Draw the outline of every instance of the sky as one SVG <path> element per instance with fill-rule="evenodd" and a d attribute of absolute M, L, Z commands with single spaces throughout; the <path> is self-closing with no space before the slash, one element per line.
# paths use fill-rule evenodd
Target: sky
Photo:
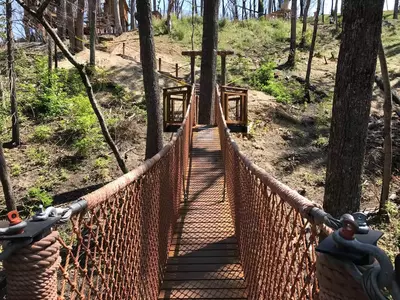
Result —
<path fill-rule="evenodd" d="M 20 38 L 23 37 L 23 32 L 20 20 L 19 21 L 21 14 L 17 12 L 17 16 L 13 17 L 15 18 L 14 34 L 16 38 Z M 186 2 L 183 7 L 183 11 L 185 15 L 191 15 L 191 1 L 187 0 L 184 1 Z M 394 2 L 396 0 L 385 0 L 384 10 L 393 10 Z M 331 0 L 325 0 L 325 6 L 324 13 L 329 15 L 330 11 L 331 5 Z M 316 7 L 316 0 L 311 0 L 312 5 L 309 11 L 309 15 L 313 15 L 314 12 Z M 21 9 L 18 4 L 17 5 L 14 1 L 14 8 L 16 8 L 16 11 L 20 13 Z M 169 1 L 167 0 L 161 0 L 159 2 L 161 6 L 161 7 L 163 11 L 163 2 L 167 3 Z M 338 0 L 338 4 L 339 10 L 340 11 L 341 4 L 342 0 Z M 2 9 L 0 9 L 0 13 L 2 13 Z M 225 0 L 226 3 L 229 0 Z"/>

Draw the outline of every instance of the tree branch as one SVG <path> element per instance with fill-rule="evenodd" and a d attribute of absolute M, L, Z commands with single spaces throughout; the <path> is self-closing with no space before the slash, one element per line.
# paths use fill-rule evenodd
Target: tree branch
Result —
<path fill-rule="evenodd" d="M 37 10 L 36 14 L 39 16 L 42 16 L 43 14 L 43 13 L 48 6 L 50 4 L 51 0 L 43 0 L 45 1 L 41 4 Z"/>

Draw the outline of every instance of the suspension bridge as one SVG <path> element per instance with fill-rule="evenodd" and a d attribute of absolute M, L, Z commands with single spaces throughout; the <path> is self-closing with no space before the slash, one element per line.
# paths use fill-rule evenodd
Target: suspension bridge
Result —
<path fill-rule="evenodd" d="M 333 221 L 318 205 L 306 199 L 259 168 L 241 153 L 230 134 L 220 101 L 221 96 L 216 89 L 215 125 L 197 125 L 197 104 L 195 90 L 192 86 L 183 122 L 171 141 L 155 156 L 136 169 L 73 203 L 68 208 L 60 209 L 50 208 L 36 216 L 35 222 L 26 223 L 25 232 L 2 238 L 11 241 L 2 254 L 7 275 L 7 299 L 146 299 L 368 299 L 360 281 L 334 259 L 325 254 L 317 254 L 318 236 L 333 232 L 326 225 Z M 377 291 L 390 285 L 393 268 L 387 272 L 377 274 Z M 15 222 L 16 216 L 11 215 L 10 220 Z"/>

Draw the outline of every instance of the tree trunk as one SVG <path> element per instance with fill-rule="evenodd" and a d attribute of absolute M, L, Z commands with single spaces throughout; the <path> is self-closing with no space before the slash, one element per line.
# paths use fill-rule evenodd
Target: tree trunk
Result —
<path fill-rule="evenodd" d="M 379 49 L 379 58 L 381 69 L 382 77 L 384 84 L 384 143 L 383 147 L 384 155 L 383 176 L 382 181 L 382 187 L 380 203 L 380 210 L 382 211 L 385 207 L 388 200 L 392 173 L 392 137 L 391 128 L 392 106 L 392 96 L 391 87 L 385 54 L 383 46 L 381 41 Z"/>
<path fill-rule="evenodd" d="M 338 19 L 338 0 L 336 0 L 335 5 L 334 15 L 334 19 L 336 26 L 336 30 L 337 32 L 339 28 Z"/>
<path fill-rule="evenodd" d="M 153 0 L 153 11 L 157 11 L 157 0 Z"/>
<path fill-rule="evenodd" d="M 316 41 L 318 28 L 319 16 L 320 9 L 321 3 L 322 0 L 317 0 L 317 10 L 315 14 L 315 16 L 313 32 L 312 40 L 310 48 L 309 57 L 305 82 L 305 96 L 308 101 L 310 101 L 309 89 L 310 85 L 310 79 L 312 67 L 312 63 L 314 52 Z"/>
<path fill-rule="evenodd" d="M 225 18 L 226 16 L 226 10 L 225 1 L 223 0 L 221 1 L 222 11 L 222 17 Z"/>
<path fill-rule="evenodd" d="M 264 14 L 264 2 L 263 0 L 259 0 L 258 3 L 258 16 L 259 18 L 263 16 Z"/>
<path fill-rule="evenodd" d="M 75 25 L 73 14 L 73 6 L 75 2 L 76 1 L 70 0 L 72 1 L 66 1 L 66 5 L 67 23 L 67 28 L 70 44 L 70 48 L 74 53 L 76 46 Z"/>
<path fill-rule="evenodd" d="M 322 18 L 322 22 L 324 25 L 325 21 L 324 13 L 325 5 L 325 0 L 323 0 L 322 3 L 322 12 L 321 10 Z"/>
<path fill-rule="evenodd" d="M 64 41 L 65 41 L 66 37 L 65 35 L 66 29 L 66 0 L 58 0 L 57 13 L 57 33 L 61 40 Z"/>
<path fill-rule="evenodd" d="M 77 5 L 77 9 L 76 28 L 76 43 L 75 52 L 79 52 L 83 50 L 84 48 L 84 16 L 85 4 L 85 0 L 78 0 Z"/>
<path fill-rule="evenodd" d="M 246 4 L 246 0 L 243 0 L 242 3 L 242 20 L 243 20 L 247 19 L 247 15 Z"/>
<path fill-rule="evenodd" d="M 293 68 L 295 64 L 296 48 L 296 35 L 297 15 L 297 0 L 292 0 L 291 15 L 291 31 L 290 44 L 290 48 L 288 60 L 286 64 L 288 68 Z"/>
<path fill-rule="evenodd" d="M 239 14 L 238 9 L 237 0 L 232 0 L 233 10 L 233 18 L 234 20 L 238 20 L 239 18 Z"/>
<path fill-rule="evenodd" d="M 121 24 L 122 32 L 126 32 L 127 31 L 127 27 L 125 18 L 123 13 L 125 8 L 124 7 L 124 0 L 119 0 L 119 8 Z"/>
<path fill-rule="evenodd" d="M 201 0 L 200 3 L 200 11 L 201 9 L 200 13 L 203 18 L 204 14 L 204 0 Z M 237 9 L 237 4 L 236 7 Z"/>
<path fill-rule="evenodd" d="M 135 19 L 136 7 L 135 0 L 131 0 L 131 12 L 130 10 L 131 14 L 131 30 L 134 30 L 136 28 L 135 23 L 136 23 Z"/>
<path fill-rule="evenodd" d="M 176 0 L 169 0 L 168 8 L 167 13 L 167 17 L 166 21 L 167 27 L 167 32 L 170 34 L 172 30 L 172 21 L 171 16 L 175 1 Z"/>
<path fill-rule="evenodd" d="M 8 211 L 16 210 L 16 203 L 11 183 L 7 167 L 3 150 L 2 144 L 0 141 L 0 180 L 2 185 L 5 198 L 6 206 Z"/>
<path fill-rule="evenodd" d="M 113 0 L 114 10 L 114 33 L 118 36 L 122 33 L 121 20 L 119 6 L 119 0 Z"/>
<path fill-rule="evenodd" d="M 218 42 L 218 0 L 212 1 L 205 1 L 204 13 L 203 29 L 202 52 L 200 86 L 199 118 L 199 124 L 214 124 L 214 119 L 213 112 L 215 97 L 216 73 L 217 52 Z"/>
<path fill-rule="evenodd" d="M 57 71 L 58 67 L 58 61 L 57 50 L 57 46 L 55 42 L 54 44 L 54 67 Z"/>
<path fill-rule="evenodd" d="M 306 35 L 307 27 L 308 13 L 311 1 L 312 0 L 306 0 L 306 5 L 304 11 L 303 21 L 302 34 L 301 41 L 299 46 L 300 48 L 304 48 L 306 44 Z"/>
<path fill-rule="evenodd" d="M 304 15 L 304 0 L 299 0 L 300 2 L 300 17 L 301 19 Z M 307 2 L 310 0 L 306 0 Z"/>
<path fill-rule="evenodd" d="M 24 8 L 28 12 L 41 24 L 57 45 L 64 55 L 68 60 L 76 69 L 79 73 L 82 80 L 82 82 L 85 86 L 87 95 L 90 102 L 93 110 L 97 118 L 103 134 L 105 140 L 109 146 L 113 153 L 122 172 L 127 173 L 128 171 L 124 161 L 121 156 L 119 152 L 117 147 L 112 139 L 101 111 L 98 105 L 94 95 L 93 88 L 90 82 L 89 78 L 87 74 L 85 65 L 79 63 L 69 51 L 48 22 L 42 15 L 39 15 L 23 2 L 20 0 L 16 0 L 18 4 Z M 71 3 L 68 0 L 67 3 Z"/>
<path fill-rule="evenodd" d="M 95 66 L 96 46 L 96 34 L 97 14 L 97 6 L 96 8 L 97 1 L 95 0 L 89 0 L 88 11 L 89 9 L 89 18 L 90 38 L 90 64 L 91 66 Z"/>
<path fill-rule="evenodd" d="M 395 0 L 394 9 L 393 19 L 398 19 L 399 9 L 399 0 Z"/>
<path fill-rule="evenodd" d="M 140 54 L 142 66 L 147 112 L 147 128 L 146 151 L 146 159 L 149 159 L 161 150 L 163 146 L 162 133 L 162 118 L 160 104 L 160 92 L 158 80 L 158 75 L 156 71 L 156 64 L 154 40 L 153 33 L 151 7 L 150 0 L 137 1 L 138 23 L 140 42 Z"/>
<path fill-rule="evenodd" d="M 332 0 L 331 3 L 331 16 L 334 16 L 334 1 L 336 0 Z"/>
<path fill-rule="evenodd" d="M 356 1 L 345 1 L 343 21 L 343 30 L 336 74 L 341 75 L 336 77 L 335 92 L 334 94 L 327 166 L 324 202 L 324 209 L 334 216 L 338 217 L 345 213 L 358 211 L 360 207 L 361 187 L 361 178 L 365 153 L 367 130 L 371 103 L 373 83 L 379 46 L 381 32 L 383 9 L 383 0 L 358 0 Z"/>
<path fill-rule="evenodd" d="M 49 83 L 51 83 L 51 75 L 53 68 L 53 45 L 51 37 L 47 34 L 47 38 L 48 54 L 48 69 Z"/>
<path fill-rule="evenodd" d="M 16 82 L 14 48 L 13 24 L 12 17 L 12 0 L 6 0 L 6 20 L 7 42 L 7 59 L 10 93 L 11 114 L 12 118 L 12 140 L 11 142 L 12 146 L 16 146 L 20 145 L 20 141 L 19 122 L 17 102 L 16 86 Z"/>

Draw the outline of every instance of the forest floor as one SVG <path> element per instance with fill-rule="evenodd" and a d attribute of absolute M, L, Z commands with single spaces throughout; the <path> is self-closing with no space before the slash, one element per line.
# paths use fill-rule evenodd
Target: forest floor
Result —
<path fill-rule="evenodd" d="M 328 97 L 320 98 L 313 94 L 311 103 L 302 103 L 298 101 L 279 101 L 275 97 L 256 89 L 250 78 L 265 63 L 272 62 L 277 65 L 284 63 L 288 54 L 289 23 L 281 21 L 262 21 L 253 20 L 248 22 L 220 22 L 221 29 L 219 35 L 220 49 L 234 50 L 236 54 L 228 59 L 229 84 L 249 87 L 249 134 L 234 134 L 241 150 L 255 163 L 314 202 L 322 203 L 323 197 L 330 118 L 339 44 L 333 25 L 323 24 L 320 28 L 316 53 L 313 62 L 311 81 L 319 91 L 324 91 Z M 22 120 L 21 133 L 24 143 L 20 148 L 6 150 L 6 158 L 11 171 L 12 181 L 18 201 L 24 209 L 31 209 L 32 200 L 52 199 L 57 203 L 74 200 L 121 175 L 113 156 L 106 148 L 97 149 L 86 156 L 76 155 L 76 151 L 69 147 L 58 127 L 59 118 L 45 124 L 51 129 L 52 139 L 40 139 L 34 138 L 41 123 L 24 116 Z M 112 125 L 111 130 L 118 146 L 126 159 L 129 168 L 133 169 L 143 162 L 145 147 L 146 123 L 143 108 L 143 87 L 140 61 L 139 40 L 137 32 L 129 32 L 101 43 L 96 54 L 96 63 L 103 73 L 95 80 L 104 80 L 112 89 L 105 88 L 96 90 L 96 95 L 108 120 Z M 156 20 L 155 27 L 156 58 L 161 58 L 160 87 L 167 87 L 182 84 L 189 75 L 189 59 L 181 55 L 181 51 L 191 49 L 191 23 L 187 20 L 175 21 L 173 33 L 169 36 L 164 34 L 163 25 Z M 375 86 L 372 106 L 363 184 L 362 208 L 368 211 L 375 210 L 379 202 L 381 183 L 382 155 L 382 108 L 383 100 L 381 91 Z M 383 27 L 383 42 L 385 46 L 393 88 L 400 92 L 400 23 L 386 18 Z M 308 57 L 308 51 L 299 49 L 295 69 L 288 71 L 274 71 L 274 76 L 280 84 L 291 86 L 292 92 L 299 94 L 301 87 L 292 76 L 305 77 Z M 393 182 L 391 189 L 392 200 L 397 200 L 400 195 L 400 145 L 399 118 L 393 114 L 394 159 Z M 196 21 L 194 28 L 195 33 L 194 48 L 200 50 L 201 38 L 201 25 Z M 79 61 L 88 62 L 90 52 L 86 50 L 76 55 Z M 175 63 L 179 65 L 180 81 L 173 78 L 168 74 L 175 74 Z M 70 69 L 71 65 L 63 59 L 59 64 L 60 68 Z M 0 131 L 0 136 L 5 140 L 10 136 Z M 200 63 L 198 58 L 196 72 L 198 79 Z M 164 141 L 171 139 L 171 134 L 164 134 Z M 310 23 L 306 39 L 310 38 Z M 126 57 L 122 56 L 124 42 Z M 37 45 L 36 52 L 44 51 Z M 26 52 L 35 52 L 34 47 Z"/>

